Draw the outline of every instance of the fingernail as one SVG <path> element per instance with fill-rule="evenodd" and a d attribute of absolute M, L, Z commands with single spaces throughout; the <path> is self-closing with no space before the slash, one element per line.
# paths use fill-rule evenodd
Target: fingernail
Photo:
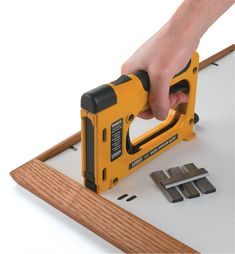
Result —
<path fill-rule="evenodd" d="M 163 112 L 155 112 L 154 116 L 158 119 L 161 120 L 165 120 L 167 118 L 168 114 L 169 113 Z"/>

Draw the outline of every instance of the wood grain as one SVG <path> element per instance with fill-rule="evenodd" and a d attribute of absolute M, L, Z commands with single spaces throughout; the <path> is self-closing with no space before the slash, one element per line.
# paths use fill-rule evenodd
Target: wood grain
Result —
<path fill-rule="evenodd" d="M 78 142 L 82 141 L 81 140 L 81 133 L 80 131 L 71 136 L 54 146 L 48 150 L 37 156 L 35 159 L 37 159 L 41 161 L 44 161 L 49 159 L 57 155 L 70 147 Z"/>
<path fill-rule="evenodd" d="M 233 44 L 228 47 L 220 51 L 208 58 L 204 60 L 199 63 L 199 70 L 201 70 L 211 64 L 217 61 L 228 54 L 235 50 L 235 44 Z"/>
<path fill-rule="evenodd" d="M 11 172 L 11 175 L 16 182 L 45 201 L 86 227 L 121 250 L 127 253 L 197 253 L 196 251 L 160 230 L 121 208 L 97 194 L 93 192 L 38 160 L 33 160 Z"/>

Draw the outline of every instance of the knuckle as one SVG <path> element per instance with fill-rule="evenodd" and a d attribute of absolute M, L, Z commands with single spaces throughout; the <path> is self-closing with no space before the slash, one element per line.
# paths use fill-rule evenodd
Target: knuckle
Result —
<path fill-rule="evenodd" d="M 154 115 L 157 119 L 162 121 L 166 119 L 167 117 L 167 113 L 161 112 L 159 112 Z"/>
<path fill-rule="evenodd" d="M 162 82 L 168 82 L 171 78 L 170 72 L 169 72 L 168 68 L 154 67 L 153 66 L 149 68 L 149 72 L 151 77 L 155 80 Z"/>
<path fill-rule="evenodd" d="M 122 74 L 123 73 L 127 73 L 130 65 L 128 61 L 126 61 L 126 62 L 122 64 L 121 69 Z"/>

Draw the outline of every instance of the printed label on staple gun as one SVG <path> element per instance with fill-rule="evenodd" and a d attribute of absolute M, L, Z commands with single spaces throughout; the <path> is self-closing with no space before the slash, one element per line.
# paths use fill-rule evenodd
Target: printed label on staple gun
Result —
<path fill-rule="evenodd" d="M 147 153 L 137 159 L 129 164 L 129 169 L 130 169 L 136 166 L 145 160 L 159 151 L 176 140 L 178 139 L 178 134 L 177 134 L 173 136 L 161 144 L 151 150 Z"/>
<path fill-rule="evenodd" d="M 112 161 L 116 159 L 122 155 L 122 135 L 123 123 L 123 119 L 119 119 L 119 120 L 113 123 L 112 122 L 111 129 L 111 161 Z"/>

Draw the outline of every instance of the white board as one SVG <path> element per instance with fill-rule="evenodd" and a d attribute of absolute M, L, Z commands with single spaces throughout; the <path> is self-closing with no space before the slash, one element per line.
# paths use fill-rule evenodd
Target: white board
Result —
<path fill-rule="evenodd" d="M 199 75 L 196 104 L 196 111 L 200 117 L 200 121 L 195 127 L 197 138 L 189 142 L 181 142 L 140 169 L 120 182 L 116 187 L 101 194 L 104 197 L 157 227 L 200 252 L 207 253 L 235 252 L 234 242 L 235 214 L 234 205 L 235 198 L 234 189 L 235 179 L 234 181 L 235 163 L 234 155 L 235 127 L 235 109 L 234 104 L 235 92 L 235 53 L 233 52 L 216 62 L 219 66 L 211 65 L 199 72 Z M 214 193 L 205 195 L 201 194 L 200 198 L 190 199 L 186 199 L 182 202 L 172 204 L 168 202 L 151 178 L 150 173 L 157 170 L 165 170 L 171 167 L 179 166 L 193 162 L 199 167 L 204 167 L 210 174 L 208 178 L 218 190 Z M 82 184 L 83 180 L 81 174 L 81 149 L 80 144 L 76 144 L 77 152 L 70 148 L 45 162 L 61 172 Z M 156 125 L 156 120 L 145 121 L 140 119 L 135 121 L 135 128 L 132 128 L 132 136 L 137 136 Z M 128 203 L 126 199 L 120 200 L 116 199 L 123 194 L 128 194 L 128 197 L 136 194 L 137 198 Z"/>

